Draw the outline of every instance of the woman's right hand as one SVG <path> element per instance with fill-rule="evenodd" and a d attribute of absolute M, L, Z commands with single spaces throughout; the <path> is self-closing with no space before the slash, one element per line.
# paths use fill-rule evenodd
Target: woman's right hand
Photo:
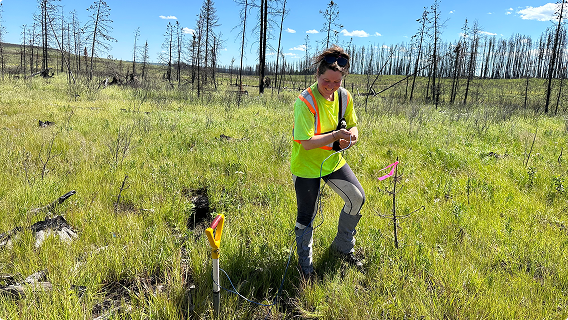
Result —
<path fill-rule="evenodd" d="M 347 130 L 342 128 L 342 129 L 335 131 L 335 138 L 340 139 L 346 140 L 348 141 L 353 139 L 352 134 L 351 132 Z"/>
<path fill-rule="evenodd" d="M 340 129 L 321 135 L 316 135 L 307 140 L 301 140 L 300 142 L 305 150 L 309 150 L 327 145 L 335 141 L 339 141 L 341 147 L 345 148 L 351 144 L 352 145 L 356 142 L 357 138 L 356 134 L 352 132 L 345 129 Z"/>

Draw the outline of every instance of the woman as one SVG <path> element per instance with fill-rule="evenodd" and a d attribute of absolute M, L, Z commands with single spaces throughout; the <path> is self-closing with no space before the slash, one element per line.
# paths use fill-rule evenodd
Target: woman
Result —
<path fill-rule="evenodd" d="M 294 127 L 293 132 L 294 140 L 291 161 L 291 167 L 297 200 L 297 220 L 295 229 L 299 264 L 304 278 L 309 279 L 315 276 L 312 255 L 313 231 L 313 220 L 316 214 L 321 178 L 346 202 L 339 215 L 338 232 L 330 248 L 339 254 L 339 256 L 352 265 L 362 268 L 362 263 L 353 255 L 355 242 L 356 226 L 361 218 L 360 211 L 365 199 L 365 193 L 356 177 L 340 153 L 336 153 L 324 162 L 324 160 L 338 150 L 350 147 L 358 142 L 357 118 L 354 111 L 352 97 L 346 89 L 340 88 L 343 77 L 349 73 L 349 55 L 340 47 L 334 46 L 327 49 L 315 57 L 316 71 L 316 82 L 301 93 L 294 105 Z M 343 127 L 339 125 L 344 118 Z"/>

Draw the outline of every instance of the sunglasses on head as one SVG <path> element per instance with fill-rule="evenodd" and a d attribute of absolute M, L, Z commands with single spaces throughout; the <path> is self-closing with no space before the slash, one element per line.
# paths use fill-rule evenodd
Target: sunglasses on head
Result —
<path fill-rule="evenodd" d="M 348 59 L 342 56 L 329 55 L 325 55 L 327 56 L 324 56 L 324 61 L 329 64 L 332 64 L 337 61 L 337 63 L 340 67 L 344 67 L 347 64 L 348 60 Z"/>

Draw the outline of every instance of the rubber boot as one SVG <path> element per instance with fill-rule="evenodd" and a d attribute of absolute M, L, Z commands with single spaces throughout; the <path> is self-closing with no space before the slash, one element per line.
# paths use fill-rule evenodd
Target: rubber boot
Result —
<path fill-rule="evenodd" d="M 295 233 L 296 237 L 297 249 L 298 261 L 303 274 L 306 276 L 311 274 L 314 272 L 313 265 L 313 256 L 312 258 L 313 251 L 312 247 L 313 243 L 313 227 L 309 226 L 302 229 L 295 227 Z"/>
<path fill-rule="evenodd" d="M 355 229 L 362 215 L 350 215 L 346 213 L 342 210 L 340 214 L 338 225 L 338 231 L 336 236 L 332 244 L 332 248 L 343 254 L 352 254 L 354 250 L 356 229 Z"/>

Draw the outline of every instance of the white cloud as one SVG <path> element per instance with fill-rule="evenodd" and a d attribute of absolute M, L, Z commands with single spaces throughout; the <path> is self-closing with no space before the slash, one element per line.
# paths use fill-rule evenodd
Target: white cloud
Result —
<path fill-rule="evenodd" d="M 282 53 L 286 58 L 295 59 L 297 59 L 301 57 L 298 54 L 294 53 Z"/>
<path fill-rule="evenodd" d="M 294 51 L 294 50 L 297 51 L 304 51 L 306 50 L 306 46 L 304 45 L 299 45 L 301 46 L 297 46 L 289 49 L 289 50 Z"/>
<path fill-rule="evenodd" d="M 514 9 L 513 8 L 509 8 L 508 11 L 513 11 Z"/>
<path fill-rule="evenodd" d="M 487 14 L 492 15 L 493 13 L 492 12 L 488 12 Z"/>
<path fill-rule="evenodd" d="M 479 33 L 483 35 L 492 36 L 498 35 L 495 33 L 493 33 L 485 31 L 480 31 Z"/>
<path fill-rule="evenodd" d="M 160 15 L 159 17 L 162 19 L 173 20 L 177 20 L 177 17 L 173 16 L 168 16 Z"/>
<path fill-rule="evenodd" d="M 556 10 L 556 3 L 548 3 L 544 5 L 539 7 L 527 7 L 524 9 L 517 11 L 518 14 L 520 14 L 522 19 L 527 20 L 549 21 L 555 19 L 554 14 Z"/>
<path fill-rule="evenodd" d="M 311 34 L 315 34 L 319 33 L 317 30 L 313 29 L 311 30 L 306 31 L 306 33 Z"/>
<path fill-rule="evenodd" d="M 375 32 L 374 36 L 381 36 L 383 35 L 377 32 Z"/>
<path fill-rule="evenodd" d="M 512 13 L 510 12 L 506 12 L 506 15 L 510 15 Z"/>
<path fill-rule="evenodd" d="M 452 9 L 449 13 L 449 14 L 453 14 L 454 12 Z"/>
<path fill-rule="evenodd" d="M 362 30 L 355 30 L 351 32 L 349 32 L 345 29 L 344 28 L 341 32 L 342 35 L 349 37 L 369 37 L 369 34 L 366 32 Z"/>
<path fill-rule="evenodd" d="M 382 45 L 381 48 L 384 49 L 388 49 L 390 48 L 386 45 Z"/>
<path fill-rule="evenodd" d="M 183 33 L 186 34 L 193 34 L 191 35 L 195 34 L 195 30 L 188 28 L 189 27 L 184 27 L 182 30 Z"/>
<path fill-rule="evenodd" d="M 296 33 L 296 31 L 292 29 L 288 28 L 287 27 L 286 32 L 291 33 Z"/>

